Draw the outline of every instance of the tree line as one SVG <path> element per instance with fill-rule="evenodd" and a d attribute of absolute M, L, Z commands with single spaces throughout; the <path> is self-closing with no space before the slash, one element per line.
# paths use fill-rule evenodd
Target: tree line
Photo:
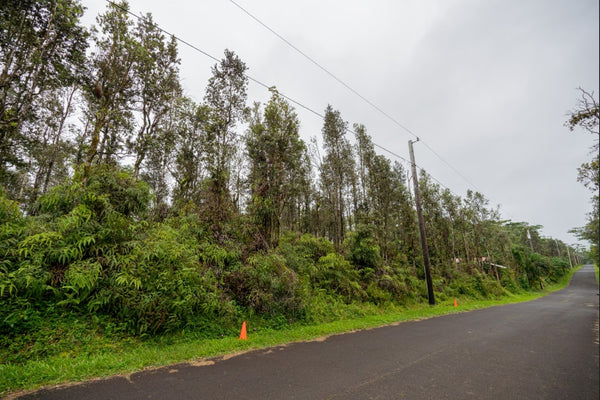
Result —
<path fill-rule="evenodd" d="M 578 129 L 582 130 L 594 136 L 594 144 L 590 147 L 591 161 L 582 163 L 578 170 L 578 176 L 577 180 L 592 192 L 592 196 L 590 202 L 592 205 L 592 209 L 586 216 L 586 226 L 573 228 L 570 232 L 576 234 L 579 239 L 590 242 L 590 257 L 595 263 L 599 263 L 599 255 L 598 250 L 600 246 L 600 198 L 599 194 L 600 190 L 600 156 L 599 152 L 600 132 L 600 106 L 594 92 L 589 92 L 580 87 L 578 89 L 580 96 L 575 107 L 569 115 L 569 117 L 565 124 L 571 131 Z"/>
<path fill-rule="evenodd" d="M 308 144 L 299 135 L 300 122 L 292 105 L 272 87 L 268 104 L 248 103 L 246 65 L 232 50 L 214 65 L 201 102 L 194 102 L 182 92 L 176 39 L 164 36 L 149 14 L 136 21 L 129 16 L 127 2 L 109 3 L 91 30 L 79 23 L 84 10 L 78 0 L 9 0 L 0 7 L 0 274 L 0 331 L 13 339 L 21 332 L 31 332 L 49 315 L 67 313 L 99 315 L 122 324 L 124 330 L 140 333 L 173 330 L 202 325 L 209 332 L 249 314 L 272 321 L 332 318 L 334 305 L 421 301 L 425 294 L 415 208 L 404 166 L 377 153 L 366 126 L 354 123 L 352 131 L 340 112 L 329 104 L 325 109 L 320 142 L 314 137 Z M 561 241 L 540 236 L 541 226 L 503 220 L 482 194 L 470 191 L 462 198 L 436 184 L 423 170 L 419 181 L 436 291 L 442 299 L 457 296 L 497 296 L 510 291 L 536 289 L 560 277 L 575 263 L 575 251 Z"/>

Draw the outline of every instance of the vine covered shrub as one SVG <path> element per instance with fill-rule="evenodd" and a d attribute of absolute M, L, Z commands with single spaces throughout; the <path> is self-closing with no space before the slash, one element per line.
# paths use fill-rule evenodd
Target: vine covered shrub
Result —
<path fill-rule="evenodd" d="M 512 271 L 508 272 L 503 272 L 501 276 L 500 281 L 501 285 L 507 290 L 512 293 L 516 293 L 520 290 L 517 283 L 514 278 Z"/>
<path fill-rule="evenodd" d="M 334 247 L 332 243 L 327 238 L 321 237 L 316 237 L 312 235 L 308 234 L 304 234 L 296 241 L 295 245 L 298 247 L 298 251 L 305 257 L 315 262 L 318 262 L 320 258 L 325 256 L 330 253 L 334 253 Z"/>
<path fill-rule="evenodd" d="M 22 215 L 18 207 L 18 203 L 7 198 L 5 192 L 0 187 L 0 226 L 6 224 L 14 223 L 22 221 Z"/>
<path fill-rule="evenodd" d="M 345 247 L 349 253 L 349 259 L 353 266 L 360 272 L 362 282 L 372 282 L 375 278 L 376 270 L 382 265 L 382 259 L 380 255 L 380 248 L 375 243 L 372 233 L 372 229 L 365 225 L 359 225 L 356 231 L 349 232 L 344 242 Z"/>
<path fill-rule="evenodd" d="M 569 269 L 570 269 L 570 265 L 568 261 L 562 258 L 554 257 L 550 259 L 551 270 L 550 275 L 550 279 L 555 282 L 559 280 L 563 276 L 564 276 Z"/>
<path fill-rule="evenodd" d="M 286 266 L 285 258 L 275 252 L 267 254 L 255 254 L 248 259 L 246 264 L 238 270 L 230 273 L 226 279 L 228 290 L 232 293 L 238 304 L 253 311 L 254 313 L 273 316 L 282 315 L 293 321 L 302 317 L 305 312 L 307 290 L 296 272 Z"/>
<path fill-rule="evenodd" d="M 76 171 L 75 175 L 64 184 L 53 188 L 50 192 L 40 197 L 38 204 L 34 207 L 38 212 L 58 216 L 68 214 L 80 204 L 84 204 L 93 211 L 97 217 L 109 217 L 111 213 L 117 213 L 127 217 L 141 218 L 145 217 L 150 203 L 150 191 L 148 186 L 145 182 L 136 180 L 125 170 L 106 164 L 92 167 L 89 175 L 85 180 L 81 175 L 81 170 Z"/>
<path fill-rule="evenodd" d="M 357 300 L 362 300 L 366 298 L 366 294 L 361 286 L 359 273 L 342 255 L 335 253 L 330 253 L 325 256 L 320 258 L 310 276 L 313 287 L 325 289 L 328 293 L 339 295 L 348 303 Z"/>
<path fill-rule="evenodd" d="M 410 297 L 410 290 L 405 279 L 404 270 L 400 268 L 394 268 L 391 266 L 385 266 L 380 268 L 378 272 L 377 285 L 383 290 L 390 293 L 393 299 L 400 302 L 406 300 Z"/>
<path fill-rule="evenodd" d="M 179 232 L 166 225 L 158 225 L 150 228 L 136 241 L 129 243 L 131 250 L 118 256 L 117 261 L 120 267 L 118 272 L 109 276 L 104 285 L 105 289 L 112 288 L 111 301 L 103 305 L 104 309 L 129 324 L 130 329 L 138 333 L 167 331 L 171 331 L 193 325 L 199 317 L 214 317 L 233 313 L 233 308 L 223 294 L 212 270 L 204 267 L 198 262 L 197 246 L 194 241 L 181 237 Z"/>
<path fill-rule="evenodd" d="M 151 200 L 147 184 L 134 180 L 126 171 L 106 166 L 94 168 L 85 181 L 77 174 L 66 183 L 41 196 L 35 209 L 37 216 L 28 218 L 25 224 L 15 204 L 1 197 L 0 204 L 2 261 L 0 265 L 0 296 L 11 299 L 3 303 L 7 316 L 2 323 L 14 326 L 48 301 L 67 312 L 102 313 L 124 322 L 129 331 L 137 333 L 169 331 L 192 325 L 197 318 L 233 313 L 233 307 L 220 288 L 212 269 L 204 267 L 200 261 L 197 242 L 185 234 L 185 230 L 177 230 L 166 224 L 150 224 L 144 218 Z"/>

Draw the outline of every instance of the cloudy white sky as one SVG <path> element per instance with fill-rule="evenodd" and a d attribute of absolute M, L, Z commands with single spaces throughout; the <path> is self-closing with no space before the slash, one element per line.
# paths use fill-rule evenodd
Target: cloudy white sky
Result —
<path fill-rule="evenodd" d="M 298 1 L 234 0 L 239 4 L 414 133 L 446 161 L 441 160 L 421 142 L 415 145 L 417 163 L 455 193 L 464 196 L 467 189 L 478 190 L 501 209 L 503 218 L 543 225 L 542 234 L 576 244 L 576 239 L 566 231 L 585 224 L 591 193 L 576 181 L 578 165 L 591 158 L 589 150 L 594 138 L 586 132 L 571 132 L 563 125 L 569 111 L 576 105 L 579 87 L 599 93 L 599 6 L 597 0 L 307 0 Z M 408 159 L 408 140 L 415 138 L 340 84 L 227 0 L 130 0 L 132 13 L 152 13 L 155 21 L 164 29 L 219 59 L 225 48 L 235 51 L 249 68 L 248 74 L 322 114 L 328 103 L 340 111 L 346 122 L 364 124 L 375 142 Z M 181 74 L 186 94 L 201 102 L 214 60 L 180 43 Z M 320 137 L 321 119 L 297 106 L 303 138 Z M 81 0 L 87 10 L 83 23 L 90 25 L 107 4 L 105 0 Z M 250 82 L 249 101 L 267 102 L 270 92 Z"/>

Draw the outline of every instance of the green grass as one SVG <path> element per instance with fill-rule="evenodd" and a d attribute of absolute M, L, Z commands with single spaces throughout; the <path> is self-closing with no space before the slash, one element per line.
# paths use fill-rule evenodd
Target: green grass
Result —
<path fill-rule="evenodd" d="M 600 286 L 600 276 L 599 265 L 596 263 L 594 263 L 594 267 L 596 279 L 598 285 Z"/>
<path fill-rule="evenodd" d="M 107 343 L 106 338 L 99 338 L 96 345 L 87 343 L 86 348 L 34 360 L 20 364 L 14 363 L 0 364 L 0 397 L 22 390 L 31 390 L 47 385 L 81 381 L 92 378 L 103 377 L 119 374 L 128 374 L 133 372 L 177 363 L 195 361 L 211 357 L 222 356 L 238 352 L 280 345 L 293 342 L 310 340 L 329 335 L 377 327 L 399 322 L 422 319 L 431 317 L 507 304 L 529 301 L 565 287 L 576 269 L 573 269 L 556 284 L 547 286 L 544 291 L 509 294 L 502 298 L 490 300 L 478 300 L 458 298 L 458 307 L 453 307 L 453 299 L 442 302 L 432 307 L 426 304 L 418 304 L 405 307 L 389 307 L 367 316 L 308 326 L 294 325 L 280 330 L 266 329 L 253 330 L 252 326 L 248 326 L 248 341 L 241 341 L 234 337 L 226 337 L 215 339 L 209 339 L 194 337 L 193 333 L 170 337 L 163 337 L 151 340 L 127 339 L 114 343 Z"/>

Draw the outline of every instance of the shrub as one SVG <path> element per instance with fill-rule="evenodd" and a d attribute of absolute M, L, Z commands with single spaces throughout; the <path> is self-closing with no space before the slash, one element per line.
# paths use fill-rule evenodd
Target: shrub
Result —
<path fill-rule="evenodd" d="M 16 202 L 8 200 L 0 189 L 0 299 L 7 302 L 6 298 L 39 299 L 48 293 L 51 288 L 48 285 L 51 275 L 43 266 L 45 256 L 56 253 L 52 246 L 58 234 L 52 232 L 46 232 L 43 224 L 31 218 L 23 217 Z M 25 302 L 14 300 L 13 306 L 27 304 Z"/>
<path fill-rule="evenodd" d="M 286 267 L 285 260 L 281 255 L 274 253 L 267 254 L 256 254 L 250 257 L 245 265 L 238 270 L 229 273 L 225 279 L 228 289 L 233 295 L 238 304 L 251 310 L 256 313 L 275 317 L 280 314 L 293 321 L 303 316 L 306 299 L 306 291 L 296 272 Z"/>
<path fill-rule="evenodd" d="M 48 293 L 55 297 L 56 306 L 82 313 L 103 313 L 125 322 L 128 329 L 137 333 L 169 331 L 192 324 L 198 316 L 232 313 L 232 307 L 220 289 L 212 270 L 199 262 L 196 238 L 187 236 L 188 230 L 179 231 L 166 224 L 150 224 L 142 219 L 149 205 L 149 191 L 146 183 L 135 181 L 127 172 L 108 166 L 94 167 L 85 184 L 78 174 L 63 185 L 54 188 L 47 194 L 40 197 L 36 210 L 38 216 L 29 218 L 26 226 L 8 236 L 5 222 L 0 233 L 6 234 L 0 245 L 10 262 L 3 261 L 0 267 L 0 295 L 22 298 L 41 304 L 42 297 Z M 0 217 L 18 219 L 13 205 L 0 200 Z M 219 264 L 222 259 L 216 256 L 206 262 Z M 16 299 L 12 302 L 17 308 L 24 303 Z M 16 309 L 10 315 L 17 315 L 20 310 Z"/>
<path fill-rule="evenodd" d="M 0 225 L 18 223 L 22 222 L 22 215 L 17 202 L 11 200 L 7 198 L 1 187 L 0 190 Z"/>
<path fill-rule="evenodd" d="M 376 281 L 378 287 L 390 294 L 391 299 L 401 302 L 405 301 L 411 297 L 409 286 L 406 279 L 410 274 L 406 274 L 406 270 L 402 268 L 394 268 L 390 266 L 383 266 L 378 269 Z"/>
<path fill-rule="evenodd" d="M 111 213 L 117 213 L 129 217 L 144 218 L 150 203 L 150 191 L 148 185 L 142 181 L 137 181 L 128 173 L 117 167 L 104 164 L 98 166 L 94 166 L 85 182 L 80 175 L 81 171 L 77 171 L 73 178 L 62 185 L 53 188 L 46 194 L 40 197 L 35 208 L 37 213 L 48 214 L 55 216 L 67 215 L 80 204 L 85 204 L 94 214 L 98 218 L 109 217 Z"/>
<path fill-rule="evenodd" d="M 121 267 L 117 273 L 108 276 L 103 283 L 104 288 L 112 291 L 109 303 L 100 296 L 96 297 L 97 302 L 90 302 L 91 307 L 98 305 L 120 319 L 127 322 L 130 329 L 137 333 L 167 331 L 171 331 L 193 324 L 196 319 L 203 316 L 213 316 L 231 313 L 233 309 L 218 286 L 218 282 L 212 271 L 199 263 L 195 242 L 180 236 L 179 232 L 168 226 L 160 224 L 149 229 L 142 238 L 130 244 L 131 250 L 127 253 L 118 255 L 117 261 Z M 108 294 L 104 290 L 103 297 Z"/>
<path fill-rule="evenodd" d="M 349 253 L 349 260 L 356 269 L 360 271 L 362 282 L 371 282 L 375 277 L 375 271 L 382 263 L 379 246 L 376 245 L 372 233 L 372 229 L 365 225 L 359 225 L 356 231 L 348 233 L 347 237 L 344 242 L 345 247 Z"/>
<path fill-rule="evenodd" d="M 370 301 L 376 304 L 382 304 L 388 302 L 392 300 L 392 294 L 388 291 L 384 290 L 379 284 L 378 282 L 373 282 L 367 286 L 366 293 L 368 297 L 369 301 Z"/>
<path fill-rule="evenodd" d="M 235 270 L 240 268 L 241 264 L 241 256 L 237 251 L 221 246 L 207 242 L 199 243 L 199 260 L 204 266 L 211 269 L 218 277 L 222 276 L 225 271 Z"/>
<path fill-rule="evenodd" d="M 464 296 L 474 298 L 478 298 L 481 296 L 481 292 L 475 287 L 473 283 L 473 279 L 471 275 L 464 273 L 460 273 L 455 275 L 454 279 L 450 282 L 450 286 L 455 294 L 459 296 Z"/>
<path fill-rule="evenodd" d="M 354 300 L 361 300 L 365 298 L 366 294 L 361 287 L 359 280 L 359 274 L 345 258 L 339 254 L 335 253 L 330 253 L 325 256 L 320 258 L 311 274 L 311 280 L 313 287 L 325 289 L 328 293 L 342 296 L 346 302 L 350 302 Z"/>
<path fill-rule="evenodd" d="M 517 288 L 517 283 L 510 272 L 504 272 L 501 277 L 500 282 L 503 287 L 509 291 L 513 293 L 517 293 L 519 290 L 518 286 Z"/>
<path fill-rule="evenodd" d="M 334 247 L 332 243 L 327 239 L 323 237 L 315 237 L 309 234 L 304 234 L 299 238 L 295 244 L 298 249 L 298 253 L 316 263 L 323 257 L 330 253 L 334 253 Z"/>
<path fill-rule="evenodd" d="M 550 270 L 550 278 L 553 282 L 557 282 L 569 269 L 570 265 L 568 261 L 562 258 L 554 257 L 550 259 L 551 272 Z"/>

